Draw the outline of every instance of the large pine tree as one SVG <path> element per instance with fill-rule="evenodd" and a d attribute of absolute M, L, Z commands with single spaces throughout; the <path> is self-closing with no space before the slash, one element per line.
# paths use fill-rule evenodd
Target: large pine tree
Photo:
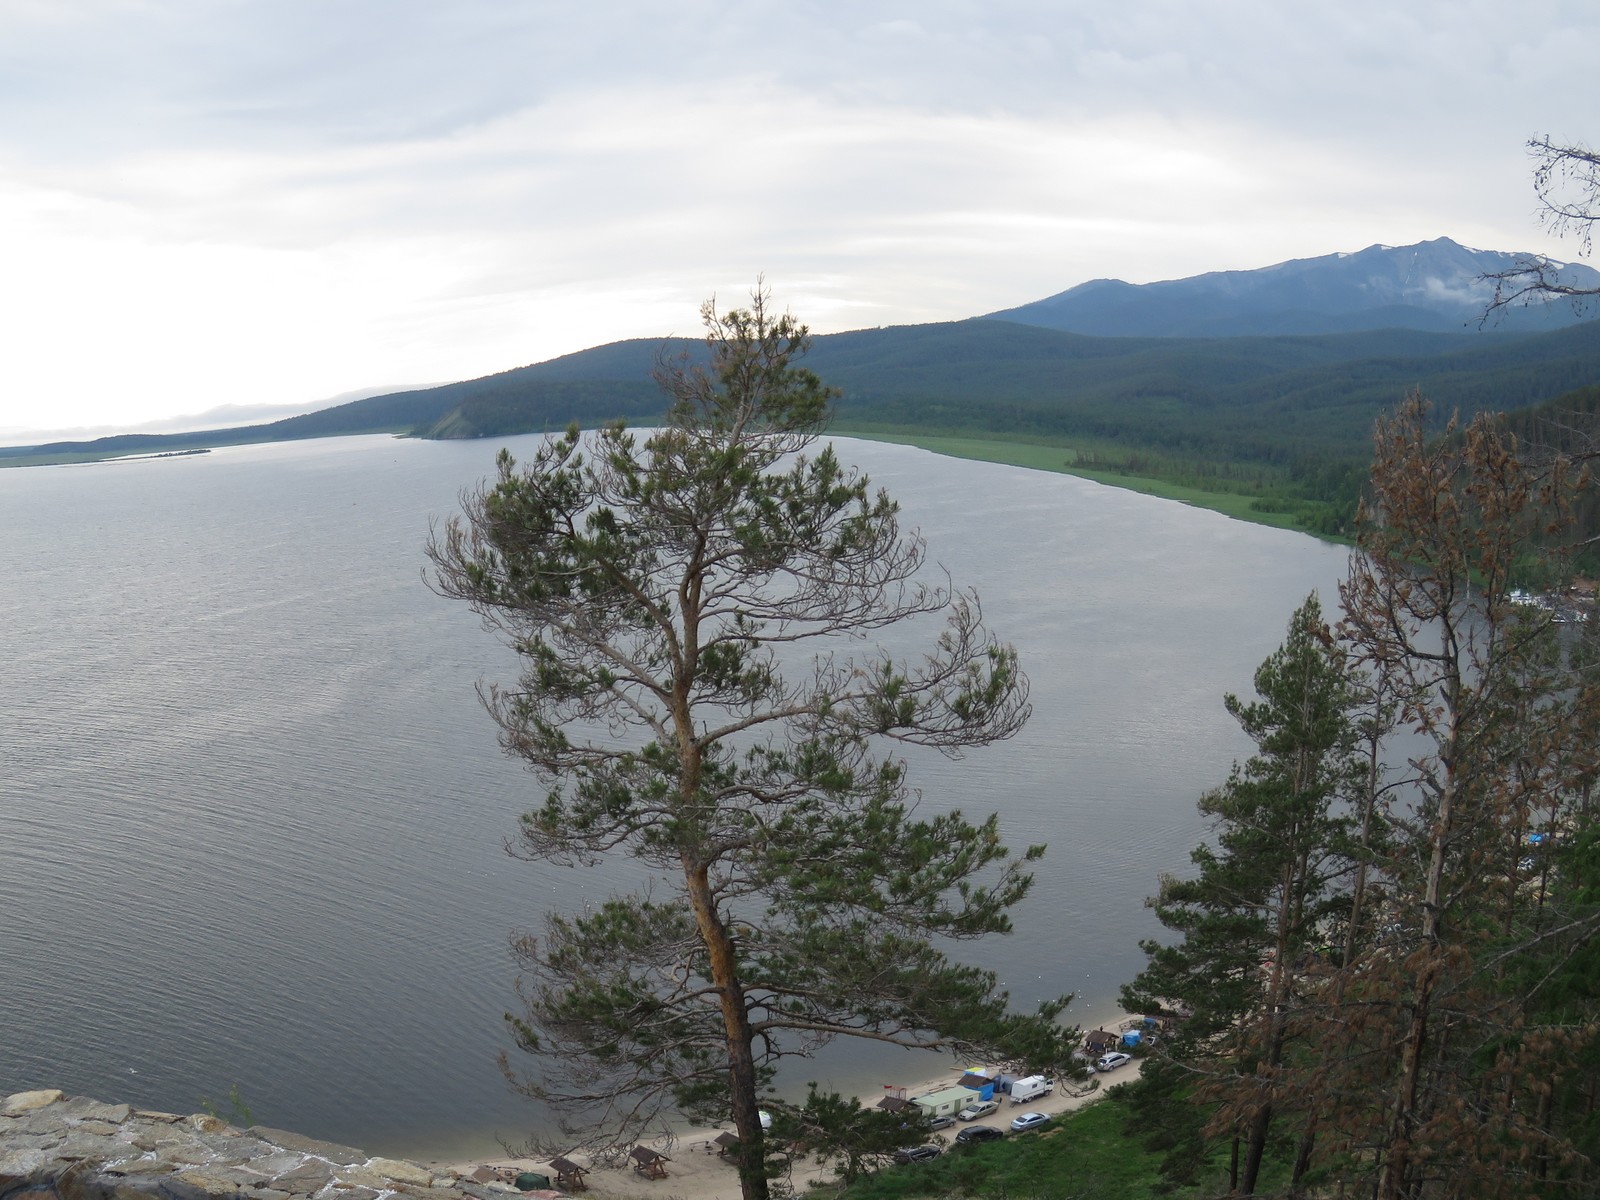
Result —
<path fill-rule="evenodd" d="M 1044 1070 L 1066 1062 L 1072 1037 L 1057 1021 L 1064 1000 L 1015 1015 L 992 973 L 959 965 L 945 955 L 950 942 L 1004 932 L 1042 846 L 1009 856 L 993 816 L 973 824 L 958 812 L 914 816 L 902 764 L 880 748 L 913 742 L 955 754 L 1014 734 L 1028 715 L 1027 684 L 1013 651 L 985 632 L 976 596 L 922 581 L 923 541 L 900 530 L 895 503 L 813 443 L 833 393 L 797 363 L 810 338 L 758 290 L 747 310 L 705 309 L 710 365 L 671 360 L 657 374 L 672 403 L 668 423 L 641 441 L 617 424 L 586 438 L 575 429 L 544 444 L 522 468 L 502 452 L 499 474 L 429 546 L 437 590 L 468 601 L 522 656 L 521 679 L 486 696 L 506 749 L 532 766 L 548 795 L 521 824 L 520 851 L 545 863 L 587 864 L 609 854 L 632 855 L 651 877 L 650 889 L 576 916 L 551 915 L 541 935 L 523 941 L 527 1010 L 514 1024 L 520 1046 L 538 1057 L 529 1092 L 551 1103 L 590 1144 L 628 1144 L 674 1111 L 736 1123 L 743 1194 L 753 1200 L 768 1192 L 760 1105 L 782 1055 L 809 1053 L 837 1036 L 1003 1054 Z M 938 622 L 924 654 L 906 663 L 874 644 L 878 631 L 922 620 Z"/>

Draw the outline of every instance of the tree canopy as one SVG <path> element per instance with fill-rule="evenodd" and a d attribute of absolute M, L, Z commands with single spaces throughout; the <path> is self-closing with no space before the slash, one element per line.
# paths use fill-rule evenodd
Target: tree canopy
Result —
<path fill-rule="evenodd" d="M 993 974 L 951 961 L 950 942 L 1006 932 L 1042 847 L 1009 854 L 995 819 L 919 810 L 894 745 L 921 744 L 951 755 L 1013 735 L 1028 717 L 1028 684 L 1014 651 L 986 631 L 977 595 L 927 578 L 924 542 L 901 529 L 895 502 L 814 442 L 834 394 L 798 361 L 810 335 L 758 289 L 745 309 L 702 308 L 710 356 L 663 361 L 655 374 L 671 405 L 665 425 L 642 439 L 620 425 L 549 438 L 522 467 L 502 450 L 496 480 L 463 498 L 463 514 L 437 531 L 428 548 L 435 590 L 466 601 L 522 658 L 517 682 L 483 690 L 506 751 L 525 760 L 547 790 L 542 805 L 522 818 L 516 849 L 530 858 L 570 866 L 628 854 L 649 872 L 647 889 L 577 914 L 550 913 L 539 933 L 520 940 L 526 1011 L 513 1019 L 517 1043 L 536 1058 L 523 1085 L 591 1144 L 622 1144 L 658 1127 L 669 1112 L 735 1121 L 745 1196 L 765 1195 L 767 1164 L 759 1113 L 782 1057 L 808 1054 L 839 1035 L 915 1047 L 979 1050 L 1049 1068 L 1065 1061 L 1073 1040 L 1058 1020 L 1065 998 L 1016 1015 Z M 906 661 L 876 643 L 883 630 L 937 621 L 924 653 Z"/>
<path fill-rule="evenodd" d="M 1186 1093 L 1209 1107 L 1189 1112 L 1175 1166 L 1193 1167 L 1225 1136 L 1246 1150 L 1233 1190 L 1256 1193 L 1268 1135 L 1295 1147 L 1287 1194 L 1303 1195 L 1332 1180 L 1383 1200 L 1594 1194 L 1600 1015 L 1591 980 L 1600 915 L 1594 901 L 1594 805 L 1600 713 L 1594 597 L 1565 591 L 1576 537 L 1572 504 L 1589 486 L 1588 474 L 1562 453 L 1528 454 L 1516 437 L 1487 415 L 1430 438 L 1424 401 L 1415 395 L 1376 427 L 1371 487 L 1334 631 L 1297 612 L 1288 641 L 1256 677 L 1262 704 L 1229 706 L 1262 751 L 1201 806 L 1218 819 L 1216 845 L 1195 850 L 1196 878 L 1163 882 L 1156 912 L 1183 940 L 1149 947 L 1152 963 L 1128 995 L 1137 1004 L 1184 1001 L 1193 1013 L 1152 1071 L 1145 1106 Z M 1551 590 L 1537 603 L 1516 584 L 1531 576 Z"/>

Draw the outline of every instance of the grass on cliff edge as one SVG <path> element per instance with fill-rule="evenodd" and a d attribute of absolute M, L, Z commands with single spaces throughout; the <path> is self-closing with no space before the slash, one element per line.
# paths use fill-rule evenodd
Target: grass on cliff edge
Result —
<path fill-rule="evenodd" d="M 941 1157 L 926 1163 L 887 1167 L 843 1192 L 841 1200 L 917 1200 L 922 1197 L 971 1197 L 982 1200 L 1173 1200 L 1180 1197 L 1213 1195 L 1226 1190 L 1225 1161 L 1214 1163 L 1211 1176 L 1195 1188 L 1173 1188 L 1158 1172 L 1163 1152 L 1146 1149 L 1144 1137 L 1128 1135 L 1129 1109 L 1116 1088 L 1103 1099 L 1060 1117 L 1040 1132 L 1007 1136 L 1003 1141 L 954 1147 Z"/>
<path fill-rule="evenodd" d="M 1213 511 L 1238 520 L 1305 533 L 1309 532 L 1289 513 L 1259 510 L 1249 495 L 1202 490 L 1154 478 L 1075 466 L 1075 451 L 1066 445 L 946 435 L 889 432 L 834 426 L 828 432 L 843 437 L 914 446 L 942 455 L 1067 474 L 1112 486 Z"/>

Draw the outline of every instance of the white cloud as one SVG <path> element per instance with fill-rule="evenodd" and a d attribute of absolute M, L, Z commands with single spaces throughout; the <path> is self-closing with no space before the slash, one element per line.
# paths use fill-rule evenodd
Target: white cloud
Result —
<path fill-rule="evenodd" d="M 169 0 L 52 4 L 0 0 L 0 317 L 8 336 L 5 425 L 136 419 L 230 403 L 298 402 L 379 381 L 468 377 L 620 337 L 694 332 L 696 303 L 711 291 L 737 295 L 763 270 L 780 298 L 819 329 L 962 317 L 1027 301 L 1099 275 L 1148 280 L 1444 235 L 1495 249 L 1558 249 L 1535 227 L 1522 142 L 1536 131 L 1581 139 L 1597 25 L 1580 3 L 1291 6 L 1254 0 L 1229 5 L 943 2 L 629 5 L 413 0 Z"/>

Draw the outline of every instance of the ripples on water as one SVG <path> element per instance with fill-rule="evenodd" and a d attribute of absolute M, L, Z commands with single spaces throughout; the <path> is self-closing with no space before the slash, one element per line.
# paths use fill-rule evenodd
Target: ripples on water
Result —
<path fill-rule="evenodd" d="M 367 437 L 218 450 L 206 456 L 0 472 L 6 572 L 0 583 L 6 679 L 0 741 L 0 1026 L 0 1093 L 37 1086 L 186 1112 L 237 1087 L 258 1121 L 410 1157 L 480 1152 L 539 1119 L 498 1074 L 502 1012 L 514 1002 L 507 936 L 547 908 L 605 896 L 615 877 L 520 864 L 501 849 L 518 813 L 536 801 L 533 780 L 500 754 L 472 687 L 479 677 L 507 679 L 514 665 L 464 607 L 432 596 L 419 579 L 429 519 L 455 512 L 458 492 L 491 472 L 497 442 L 429 443 Z M 841 455 L 888 488 L 958 582 L 979 587 L 989 624 L 1018 646 L 1033 683 L 1035 718 L 1018 738 L 955 763 L 919 755 L 912 772 L 927 804 L 999 812 L 1009 841 L 1051 843 L 1013 937 L 963 949 L 966 958 L 998 969 L 1021 1003 L 1075 989 L 1075 1018 L 1094 1022 L 1141 963 L 1136 941 L 1156 931 L 1142 901 L 1202 835 L 1193 801 L 1249 749 L 1220 706 L 1223 691 L 1247 691 L 1255 665 L 1280 642 L 1291 610 L 1315 587 L 1330 605 L 1345 554 L 1311 540 L 1077 480 L 871 443 L 841 442 Z M 929 1074 L 927 1059 L 854 1050 L 806 1067 L 804 1075 L 866 1094 Z"/>

